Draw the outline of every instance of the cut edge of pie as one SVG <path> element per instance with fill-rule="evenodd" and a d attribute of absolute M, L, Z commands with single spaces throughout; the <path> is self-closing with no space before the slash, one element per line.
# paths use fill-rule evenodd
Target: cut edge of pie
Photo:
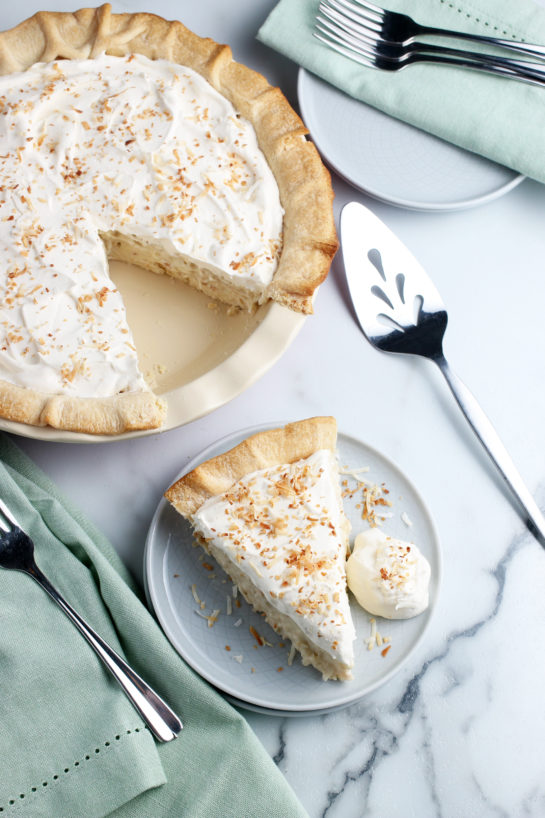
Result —
<path fill-rule="evenodd" d="M 166 498 L 182 516 L 192 522 L 193 516 L 207 500 L 228 491 L 241 479 L 258 471 L 307 459 L 317 452 L 325 449 L 335 454 L 337 431 L 336 420 L 332 417 L 315 417 L 288 424 L 284 427 L 259 432 L 243 441 L 232 449 L 203 463 L 174 483 L 165 493 Z M 304 633 L 294 620 L 278 609 L 253 582 L 251 577 L 220 549 L 194 532 L 196 539 L 203 548 L 213 556 L 238 587 L 243 596 L 255 610 L 262 613 L 273 629 L 292 641 L 294 648 L 300 652 L 304 666 L 310 664 L 322 673 L 324 680 L 331 679 L 347 680 L 352 678 L 352 663 L 333 658 L 328 650 L 321 648 Z M 339 534 L 347 550 L 350 525 L 343 513 L 339 487 L 338 500 L 343 522 L 343 529 Z"/>
<path fill-rule="evenodd" d="M 230 47 L 195 34 L 178 21 L 169 21 L 150 13 L 111 13 L 111 6 L 106 4 L 98 8 L 85 8 L 75 12 L 38 12 L 12 29 L 0 33 L 0 75 L 25 70 L 37 62 L 49 62 L 59 59 L 91 59 L 104 52 L 117 57 L 138 53 L 153 59 L 163 59 L 190 67 L 200 74 L 252 124 L 260 146 L 276 179 L 284 212 L 282 249 L 277 269 L 263 296 L 263 302 L 270 299 L 295 311 L 312 314 L 313 293 L 326 277 L 338 244 L 332 210 L 333 193 L 329 174 L 313 144 L 306 139 L 307 130 L 280 90 L 271 86 L 262 75 L 234 61 Z M 116 434 L 131 430 L 157 428 L 164 420 L 167 404 L 151 392 L 132 392 L 104 398 L 63 396 L 20 387 L 0 379 L 0 415 L 8 420 L 94 434 Z M 115 252 L 115 258 L 135 262 L 134 248 L 127 242 Z M 161 259 L 157 258 L 157 267 L 161 270 Z"/>

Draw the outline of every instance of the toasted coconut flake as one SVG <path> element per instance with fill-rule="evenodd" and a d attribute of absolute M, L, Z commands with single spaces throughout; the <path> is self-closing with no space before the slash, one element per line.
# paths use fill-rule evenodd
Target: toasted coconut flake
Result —
<path fill-rule="evenodd" d="M 263 646 L 264 644 L 264 640 L 253 626 L 250 626 L 249 629 L 250 632 L 256 641 L 259 646 Z"/>
<path fill-rule="evenodd" d="M 250 564 L 253 569 L 258 576 L 261 577 L 263 576 L 262 572 L 259 569 L 255 564 L 254 562 L 250 562 Z"/>
<path fill-rule="evenodd" d="M 377 636 L 376 621 L 374 617 L 369 620 L 371 628 L 371 633 L 369 637 L 366 641 L 367 641 L 367 649 L 372 651 L 376 643 L 376 634 Z"/>
<path fill-rule="evenodd" d="M 355 477 L 362 473 L 367 473 L 370 471 L 370 467 L 366 466 L 355 468 L 351 468 L 347 466 L 342 466 L 344 467 L 339 468 L 339 474 L 344 475 Z"/>
<path fill-rule="evenodd" d="M 220 609 L 215 609 L 210 616 L 207 617 L 208 623 L 208 628 L 213 627 L 213 626 L 216 622 L 218 618 L 220 613 Z"/>

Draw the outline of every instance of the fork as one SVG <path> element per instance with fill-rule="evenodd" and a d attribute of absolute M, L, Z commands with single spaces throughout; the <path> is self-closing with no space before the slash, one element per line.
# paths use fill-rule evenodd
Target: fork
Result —
<path fill-rule="evenodd" d="M 492 424 L 467 387 L 451 369 L 443 352 L 443 339 L 448 319 L 446 307 L 433 283 L 416 259 L 394 234 L 369 210 L 357 202 L 352 202 L 344 206 L 341 215 L 341 239 L 345 270 L 352 302 L 361 328 L 368 341 L 376 348 L 384 352 L 409 354 L 428 358 L 436 364 L 447 382 L 454 397 L 473 430 L 525 512 L 527 525 L 543 547 L 545 545 L 545 518 L 522 479 Z"/>
<path fill-rule="evenodd" d="M 360 19 L 347 8 L 348 3 L 352 7 L 350 0 L 322 0 L 316 20 L 314 36 L 334 50 L 363 65 L 393 72 L 399 71 L 411 64 L 422 62 L 451 65 L 483 71 L 537 85 L 545 85 L 545 64 L 535 63 L 498 56 L 416 42 L 396 43 L 385 40 L 365 19 Z"/>
<path fill-rule="evenodd" d="M 387 10 L 365 0 L 336 0 L 336 5 L 341 6 L 358 19 L 367 21 L 368 27 L 376 32 L 385 42 L 401 44 L 408 44 L 418 35 L 431 35 L 468 40 L 473 42 L 506 48 L 522 54 L 545 59 L 545 46 L 534 44 L 530 44 L 483 35 L 477 35 L 471 33 L 421 25 L 409 16 L 401 13 Z"/>
<path fill-rule="evenodd" d="M 182 728 L 181 721 L 165 702 L 143 680 L 79 615 L 60 594 L 38 567 L 34 558 L 34 542 L 19 526 L 15 518 L 4 502 L 0 499 L 0 567 L 20 571 L 29 575 L 40 585 L 59 606 L 88 642 L 118 682 L 132 703 L 157 739 L 166 742 L 176 738 Z"/>

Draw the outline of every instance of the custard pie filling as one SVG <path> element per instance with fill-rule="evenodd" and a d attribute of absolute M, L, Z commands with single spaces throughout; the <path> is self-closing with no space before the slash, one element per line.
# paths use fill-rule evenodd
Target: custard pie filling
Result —
<path fill-rule="evenodd" d="M 169 273 L 229 302 L 248 307 L 261 301 L 275 271 L 281 248 L 283 213 L 276 181 L 259 147 L 253 127 L 238 115 L 232 104 L 194 70 L 163 60 L 152 60 L 140 54 L 119 57 L 104 55 L 94 58 L 33 64 L 27 71 L 0 76 L 0 227 L 1 233 L 0 378 L 16 385 L 48 393 L 84 397 L 103 397 L 147 390 L 138 362 L 122 299 L 109 277 L 107 257 L 131 257 L 155 271 Z"/>

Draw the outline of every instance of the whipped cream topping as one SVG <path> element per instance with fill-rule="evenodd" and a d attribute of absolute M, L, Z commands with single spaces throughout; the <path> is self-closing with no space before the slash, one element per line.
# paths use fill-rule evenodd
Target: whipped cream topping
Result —
<path fill-rule="evenodd" d="M 417 546 L 388 536 L 376 527 L 357 534 L 352 553 L 347 562 L 347 574 L 348 586 L 361 606 L 370 613 L 389 619 L 405 619 L 418 615 L 428 607 L 429 597 L 430 565 Z"/>
<path fill-rule="evenodd" d="M 194 259 L 205 267 L 261 292 L 273 277 L 280 249 L 283 213 L 274 176 L 257 144 L 254 128 L 237 114 L 231 103 L 190 68 L 138 55 L 123 58 L 104 55 L 92 60 L 64 60 L 31 66 L 26 72 L 0 76 L 0 379 L 46 392 L 82 396 L 104 396 L 145 389 L 121 297 L 109 277 L 102 235 L 115 231 Z"/>
<path fill-rule="evenodd" d="M 353 662 L 353 641 L 355 637 L 346 590 L 346 556 L 345 533 L 347 524 L 340 500 L 335 459 L 330 451 L 320 450 L 305 460 L 255 472 L 243 478 L 227 492 L 209 499 L 194 514 L 193 523 L 198 534 L 226 554 L 278 610 L 294 621 L 312 643 L 331 654 L 334 659 L 351 666 Z"/>

